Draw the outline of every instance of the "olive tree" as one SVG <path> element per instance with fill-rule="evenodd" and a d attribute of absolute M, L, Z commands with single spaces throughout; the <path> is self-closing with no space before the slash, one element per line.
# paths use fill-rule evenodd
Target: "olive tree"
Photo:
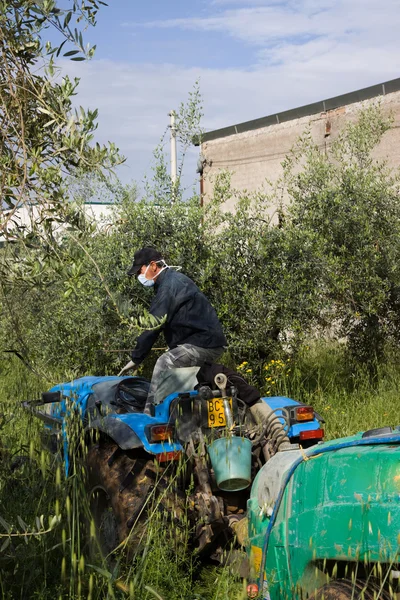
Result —
<path fill-rule="evenodd" d="M 121 160 L 114 145 L 102 146 L 93 143 L 93 134 L 96 128 L 97 110 L 72 109 L 73 98 L 76 94 L 79 80 L 62 77 L 54 62 L 59 55 L 78 61 L 92 57 L 96 47 L 84 46 L 80 23 L 93 25 L 100 2 L 89 0 L 84 3 L 72 0 L 69 8 L 61 8 L 60 3 L 53 0 L 36 1 L 30 0 L 2 0 L 0 4 L 0 113 L 1 124 L 0 145 L 0 193 L 2 200 L 0 207 L 0 233 L 4 237 L 16 237 L 19 233 L 18 222 L 15 218 L 18 208 L 34 206 L 40 220 L 63 217 L 63 210 L 68 200 L 65 184 L 65 174 L 101 171 L 111 169 Z M 58 33 L 59 44 L 55 45 L 44 41 L 48 28 Z"/>
<path fill-rule="evenodd" d="M 315 144 L 309 135 L 304 136 L 284 162 L 286 182 L 291 200 L 289 215 L 290 225 L 300 231 L 305 231 L 314 236 L 315 244 L 314 260 L 320 274 L 320 292 L 324 305 L 319 318 L 320 322 L 329 315 L 328 324 L 337 336 L 346 338 L 354 355 L 360 360 L 369 361 L 381 356 L 386 341 L 399 342 L 400 294 L 400 198 L 399 175 L 388 168 L 386 161 L 377 161 L 372 152 L 391 125 L 391 120 L 383 115 L 379 105 L 373 105 L 360 112 L 357 122 L 348 124 L 326 154 Z"/>

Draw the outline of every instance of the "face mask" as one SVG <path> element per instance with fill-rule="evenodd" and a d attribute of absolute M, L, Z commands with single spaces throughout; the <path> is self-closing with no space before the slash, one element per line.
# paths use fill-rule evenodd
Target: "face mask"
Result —
<path fill-rule="evenodd" d="M 146 287 L 150 287 L 154 286 L 155 282 L 155 280 L 161 272 L 167 268 L 169 267 L 164 263 L 164 264 L 163 268 L 159 271 L 153 279 L 147 279 L 145 276 L 150 265 L 148 265 L 146 269 L 144 274 L 139 274 L 138 276 L 138 280 L 142 285 Z"/>
<path fill-rule="evenodd" d="M 146 269 L 144 274 L 139 274 L 138 276 L 138 280 L 142 285 L 146 287 L 153 287 L 155 282 L 154 279 L 147 279 L 146 276 L 145 276 L 150 265 L 148 265 Z"/>
<path fill-rule="evenodd" d="M 140 274 L 138 277 L 138 281 L 144 286 L 146 287 L 150 287 L 154 286 L 155 282 L 153 279 L 146 279 L 145 275 L 144 274 Z"/>

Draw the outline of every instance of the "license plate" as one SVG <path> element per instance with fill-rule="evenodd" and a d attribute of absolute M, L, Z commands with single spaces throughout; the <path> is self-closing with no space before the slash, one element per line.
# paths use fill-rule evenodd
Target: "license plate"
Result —
<path fill-rule="evenodd" d="M 226 426 L 226 420 L 223 402 L 222 398 L 216 398 L 208 400 L 208 428 L 217 427 L 222 427 Z M 230 397 L 229 402 L 232 411 L 232 400 Z"/>

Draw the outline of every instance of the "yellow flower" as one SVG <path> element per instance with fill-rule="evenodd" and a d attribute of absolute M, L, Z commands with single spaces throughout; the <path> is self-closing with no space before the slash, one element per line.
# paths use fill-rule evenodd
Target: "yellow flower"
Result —
<path fill-rule="evenodd" d="M 252 369 L 248 369 L 247 368 L 246 373 L 252 373 Z"/>
<path fill-rule="evenodd" d="M 246 361 L 245 361 L 241 364 L 244 366 L 245 366 L 249 363 Z"/>
<path fill-rule="evenodd" d="M 271 385 L 274 385 L 275 383 L 275 381 L 271 381 Z"/>
<path fill-rule="evenodd" d="M 267 377 L 266 380 L 267 381 L 271 381 L 272 378 L 271 377 Z"/>

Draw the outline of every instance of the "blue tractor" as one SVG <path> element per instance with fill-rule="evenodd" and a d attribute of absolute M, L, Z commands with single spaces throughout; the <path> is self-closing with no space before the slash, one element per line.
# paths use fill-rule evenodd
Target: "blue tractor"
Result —
<path fill-rule="evenodd" d="M 299 443 L 306 447 L 317 443 L 323 438 L 322 420 L 310 407 L 285 397 L 262 398 L 249 408 L 224 373 L 219 373 L 212 382 L 200 385 L 196 378 L 198 368 L 181 368 L 165 372 L 165 378 L 157 392 L 156 402 L 151 415 L 142 413 L 150 383 L 142 377 L 90 376 L 59 384 L 42 394 L 41 400 L 28 401 L 23 404 L 44 422 L 43 435 L 44 443 L 53 452 L 59 452 L 64 462 L 66 475 L 71 474 L 74 461 L 82 461 L 86 472 L 86 491 L 102 551 L 109 555 L 123 540 L 130 539 L 134 543 L 146 522 L 150 500 L 155 498 L 172 519 L 178 522 L 185 510 L 193 525 L 194 543 L 200 552 L 218 561 L 234 538 L 235 527 L 245 514 L 251 483 L 262 465 L 277 452 Z"/>

